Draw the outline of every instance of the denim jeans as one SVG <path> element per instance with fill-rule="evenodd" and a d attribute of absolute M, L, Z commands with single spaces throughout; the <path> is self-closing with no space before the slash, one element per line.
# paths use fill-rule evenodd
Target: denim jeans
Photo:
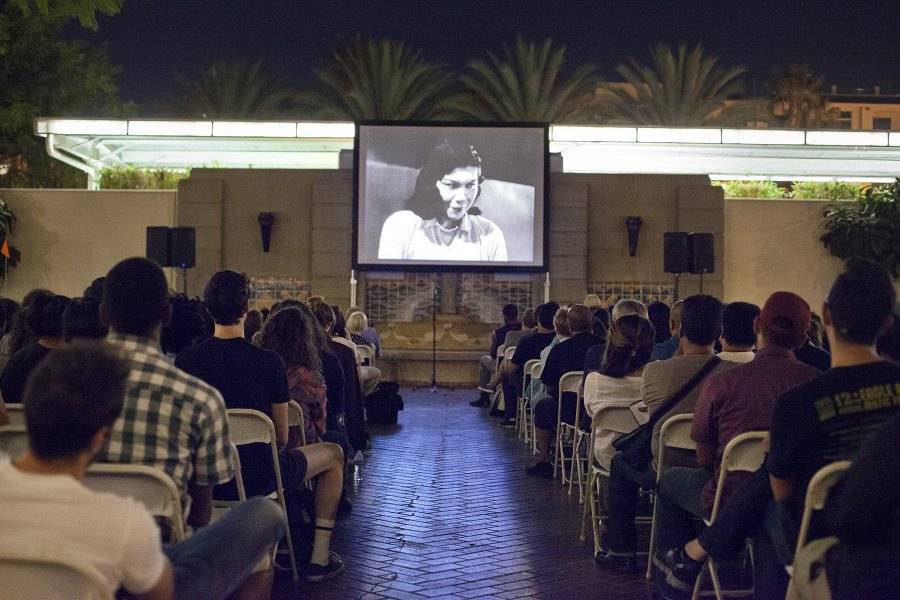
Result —
<path fill-rule="evenodd" d="M 511 419 L 516 418 L 518 399 L 521 389 L 521 371 L 515 368 L 512 373 L 505 375 L 502 380 L 502 387 L 504 396 L 505 408 L 505 417 Z"/>
<path fill-rule="evenodd" d="M 617 453 L 611 460 L 608 490 L 609 525 L 608 530 L 608 549 L 611 554 L 626 556 L 634 555 L 636 550 L 636 538 L 637 534 L 634 521 L 636 514 L 641 481 L 648 482 L 652 480 L 652 473 L 637 472 L 622 459 L 621 453 Z"/>
<path fill-rule="evenodd" d="M 695 469 L 683 467 L 671 467 L 661 476 L 657 484 L 656 510 L 657 548 L 661 551 L 681 547 L 696 536 L 695 519 L 698 517 L 704 518 L 709 516 L 709 511 L 703 498 L 703 489 L 710 476 L 710 472 L 705 469 Z"/>
<path fill-rule="evenodd" d="M 176 598 L 187 600 L 211 600 L 223 598 L 235 591 L 245 578 L 253 572 L 265 553 L 269 551 L 287 531 L 287 521 L 280 506 L 268 498 L 256 497 L 241 503 L 228 510 L 221 519 L 196 531 L 193 535 L 181 542 L 163 545 L 163 550 L 172 564 L 175 581 Z"/>

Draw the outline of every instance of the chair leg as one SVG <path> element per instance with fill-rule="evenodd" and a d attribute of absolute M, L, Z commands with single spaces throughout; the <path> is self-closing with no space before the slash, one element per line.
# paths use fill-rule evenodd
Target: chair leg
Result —
<path fill-rule="evenodd" d="M 293 581 L 299 581 L 299 575 L 293 546 L 292 537 L 289 525 L 285 538 L 287 545 Z M 284 492 L 283 489 L 278 489 L 278 501 L 285 515 L 288 515 L 287 510 Z"/>
<path fill-rule="evenodd" d="M 691 600 L 699 600 L 702 586 L 703 580 L 704 575 L 708 569 L 709 562 L 707 559 L 703 564 L 698 574 L 695 582 Z"/>
<path fill-rule="evenodd" d="M 581 526 L 580 532 L 579 539 L 582 543 L 586 541 L 586 528 L 587 520 L 590 516 L 590 512 L 589 502 L 593 495 L 588 491 L 587 498 L 584 504 L 582 513 Z"/>
<path fill-rule="evenodd" d="M 576 432 L 572 446 L 572 455 L 570 461 L 570 472 L 568 486 L 568 496 L 572 495 L 575 476 L 576 474 L 576 463 L 578 460 L 577 455 L 578 441 L 578 437 Z"/>
<path fill-rule="evenodd" d="M 650 541 L 649 545 L 647 567 L 645 577 L 648 581 L 651 577 L 652 561 L 656 548 L 657 506 L 657 502 L 654 502 Z"/>
<path fill-rule="evenodd" d="M 717 600 L 724 600 L 724 596 L 722 590 L 719 580 L 717 570 L 714 562 L 712 559 L 708 559 L 708 565 L 709 573 Z"/>
<path fill-rule="evenodd" d="M 593 475 L 593 481 L 590 490 L 593 497 L 590 503 L 591 507 L 592 523 L 594 543 L 594 553 L 595 557 L 600 551 L 601 547 L 601 535 L 600 527 L 601 525 L 598 513 L 598 507 L 600 499 L 600 475 Z"/>

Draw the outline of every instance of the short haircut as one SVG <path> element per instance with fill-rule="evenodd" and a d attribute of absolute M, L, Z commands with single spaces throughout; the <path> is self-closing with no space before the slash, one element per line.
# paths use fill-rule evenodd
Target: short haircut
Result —
<path fill-rule="evenodd" d="M 605 339 L 608 333 L 610 322 L 610 313 L 606 308 L 600 307 L 592 309 L 593 325 L 593 334 Z"/>
<path fill-rule="evenodd" d="M 614 306 L 611 312 L 611 321 L 615 321 L 624 316 L 630 314 L 636 314 L 644 318 L 648 318 L 647 310 L 645 305 L 641 301 L 633 299 L 620 299 Z"/>
<path fill-rule="evenodd" d="M 585 333 L 592 333 L 593 317 L 590 310 L 582 304 L 574 304 L 568 308 L 568 327 L 572 334 Z"/>
<path fill-rule="evenodd" d="M 502 309 L 502 313 L 503 317 L 506 322 L 511 322 L 517 320 L 518 316 L 518 307 L 514 304 L 505 304 Z"/>
<path fill-rule="evenodd" d="M 40 362 L 29 378 L 23 394 L 23 401 L 31 451 L 36 457 L 47 460 L 76 456 L 87 449 L 92 439 L 101 428 L 111 426 L 122 410 L 130 369 L 129 363 L 108 346 L 99 342 L 83 342 L 52 352 Z"/>
<path fill-rule="evenodd" d="M 647 306 L 648 319 L 652 324 L 655 331 L 657 343 L 666 341 L 670 336 L 670 331 L 669 324 L 671 311 L 668 305 L 659 301 L 654 301 Z"/>
<path fill-rule="evenodd" d="M 216 324 L 226 326 L 238 324 L 242 316 L 247 312 L 250 293 L 249 282 L 243 274 L 228 270 L 218 272 L 211 277 L 204 290 L 203 299 L 207 310 Z"/>
<path fill-rule="evenodd" d="M 540 326 L 551 331 L 554 327 L 553 320 L 556 312 L 559 308 L 559 304 L 551 300 L 550 302 L 544 303 L 538 306 L 537 311 L 537 320 Z"/>
<path fill-rule="evenodd" d="M 535 316 L 535 312 L 533 308 L 528 308 L 524 313 L 522 319 L 522 323 L 523 327 L 529 329 L 533 329 L 537 324 Z"/>
<path fill-rule="evenodd" d="M 679 300 L 672 304 L 670 311 L 670 321 L 675 324 L 676 329 L 680 329 L 682 317 L 684 302 L 683 300 Z"/>
<path fill-rule="evenodd" d="M 80 298 L 72 301 L 67 307 L 62 319 L 63 331 L 63 339 L 67 342 L 77 339 L 100 339 L 105 338 L 108 332 L 108 327 L 101 321 L 99 308 L 100 300 L 93 298 Z"/>
<path fill-rule="evenodd" d="M 147 258 L 133 257 L 121 261 L 110 270 L 106 277 L 102 304 L 104 315 L 110 327 L 118 333 L 142 336 L 149 336 L 162 321 L 167 310 L 169 297 L 167 281 L 161 267 L 155 262 Z"/>
<path fill-rule="evenodd" d="M 251 340 L 254 334 L 261 330 L 263 319 L 262 314 L 257 310 L 253 309 L 248 311 L 245 321 L 244 327 L 246 339 Z"/>
<path fill-rule="evenodd" d="M 760 307 L 754 304 L 745 302 L 732 302 L 724 307 L 722 319 L 722 337 L 730 344 L 736 346 L 752 346 L 756 341 L 756 334 L 754 330 L 754 322 L 761 312 Z"/>
<path fill-rule="evenodd" d="M 331 327 L 335 322 L 335 316 L 332 307 L 327 304 L 322 296 L 311 296 L 308 301 L 308 304 L 313 314 L 321 325 L 326 328 Z"/>
<path fill-rule="evenodd" d="M 346 326 L 347 329 L 350 333 L 359 335 L 367 329 L 368 325 L 368 321 L 366 315 L 358 310 L 349 315 L 347 319 Z"/>
<path fill-rule="evenodd" d="M 83 295 L 84 298 L 89 298 L 97 300 L 99 302 L 102 300 L 105 277 L 99 277 L 94 279 L 88 287 L 84 290 Z"/>
<path fill-rule="evenodd" d="M 722 325 L 723 305 L 721 301 L 709 295 L 698 294 L 689 297 L 684 300 L 682 312 L 681 333 L 689 342 L 702 346 L 711 345 L 722 336 Z"/>
<path fill-rule="evenodd" d="M 554 320 L 553 322 L 555 331 L 558 335 L 567 337 L 571 335 L 571 331 L 568 324 L 568 309 L 563 307 L 557 310 L 554 316 Z"/>
<path fill-rule="evenodd" d="M 867 345 L 875 344 L 892 311 L 896 298 L 896 294 L 890 276 L 886 270 L 878 264 L 866 259 L 851 259 L 846 263 L 844 272 L 837 277 L 830 291 L 826 302 L 831 315 L 831 322 L 838 339 L 846 342 Z"/>
<path fill-rule="evenodd" d="M 65 296 L 55 295 L 40 295 L 34 299 L 28 310 L 26 323 L 33 334 L 38 338 L 61 338 L 63 334 L 63 316 L 71 300 Z"/>

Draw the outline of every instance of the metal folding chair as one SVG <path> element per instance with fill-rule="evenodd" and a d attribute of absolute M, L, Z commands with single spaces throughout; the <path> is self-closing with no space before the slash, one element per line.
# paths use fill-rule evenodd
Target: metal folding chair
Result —
<path fill-rule="evenodd" d="M 9 425 L 25 425 L 24 405 L 20 403 L 10 403 L 4 405 L 9 419 Z"/>
<path fill-rule="evenodd" d="M 0 548 L 0 580 L 3 590 L 18 600 L 45 600 L 49 598 L 64 598 L 84 600 L 112 600 L 113 596 L 109 591 L 107 582 L 103 574 L 81 556 L 76 556 L 62 548 L 52 546 L 53 542 L 49 540 L 45 543 L 34 542 L 25 546 L 19 544 L 15 549 L 7 548 Z"/>
<path fill-rule="evenodd" d="M 0 427 L 0 453 L 5 453 L 11 457 L 16 457 L 23 453 L 28 447 L 28 434 L 25 424 L 11 424 Z"/>
<path fill-rule="evenodd" d="M 584 375 L 583 371 L 571 371 L 562 375 L 559 382 L 558 397 L 557 426 L 555 440 L 555 452 L 553 468 L 553 474 L 555 479 L 559 468 L 560 479 L 563 486 L 567 485 L 567 477 L 565 467 L 565 450 L 571 450 L 571 443 L 574 436 L 574 430 L 578 427 L 574 424 L 564 423 L 562 419 L 562 401 L 564 393 L 572 393 L 579 394 L 582 379 Z"/>
<path fill-rule="evenodd" d="M 516 426 L 518 438 L 524 438 L 526 445 L 529 441 L 532 395 L 530 390 L 532 379 L 531 371 L 533 366 L 541 363 L 540 359 L 529 359 L 523 367 L 522 390 L 517 409 L 517 421 Z"/>

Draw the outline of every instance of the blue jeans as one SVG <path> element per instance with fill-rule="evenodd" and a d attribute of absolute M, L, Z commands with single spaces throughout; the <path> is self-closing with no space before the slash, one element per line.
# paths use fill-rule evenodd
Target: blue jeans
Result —
<path fill-rule="evenodd" d="M 657 483 L 656 518 L 658 549 L 662 551 L 681 547 L 696 536 L 695 518 L 710 516 L 703 498 L 703 489 L 710 476 L 710 472 L 705 469 L 695 469 L 683 467 L 672 467 L 664 472 Z"/>
<path fill-rule="evenodd" d="M 287 522 L 280 505 L 267 498 L 255 497 L 237 505 L 227 511 L 221 519 L 196 531 L 192 536 L 181 542 L 163 545 L 163 550 L 172 564 L 175 581 L 175 595 L 177 599 L 192 600 L 211 600 L 223 598 L 235 591 L 247 576 L 251 574 L 266 552 L 270 550 L 287 531 Z"/>

